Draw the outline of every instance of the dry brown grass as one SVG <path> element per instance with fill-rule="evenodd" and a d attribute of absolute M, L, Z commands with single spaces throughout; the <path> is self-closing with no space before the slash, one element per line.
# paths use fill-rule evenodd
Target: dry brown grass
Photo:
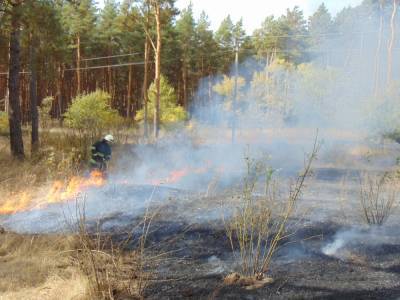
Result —
<path fill-rule="evenodd" d="M 115 241 L 110 233 L 102 233 L 100 228 L 101 220 L 98 221 L 96 228 L 89 228 L 85 210 L 85 196 L 76 199 L 76 220 L 72 222 L 77 224 L 76 235 L 77 246 L 70 252 L 75 266 L 77 266 L 86 277 L 88 284 L 88 294 L 91 299 L 141 299 L 149 283 L 150 278 L 154 277 L 149 266 L 153 266 L 155 257 L 149 257 L 146 252 L 146 241 L 148 232 L 153 218 L 156 214 L 155 212 L 150 213 L 148 209 L 140 223 L 134 225 L 124 239 Z M 133 232 L 139 233 L 139 237 L 133 238 Z"/>
<path fill-rule="evenodd" d="M 13 300 L 17 299 L 32 300 L 57 300 L 61 299 L 66 300 L 90 300 L 86 293 L 87 287 L 87 279 L 79 272 L 72 270 L 71 273 L 70 278 L 64 278 L 56 275 L 48 277 L 44 283 L 36 287 L 18 289 L 13 291 L 9 291 L 0 294 L 0 300 Z"/>
<path fill-rule="evenodd" d="M 85 299 L 87 286 L 82 274 L 77 268 L 71 266 L 71 262 L 69 256 L 64 252 L 75 245 L 74 238 L 66 236 L 50 235 L 25 235 L 7 232 L 0 235 L 0 299 L 57 299 L 62 291 L 64 296 L 63 299 Z"/>

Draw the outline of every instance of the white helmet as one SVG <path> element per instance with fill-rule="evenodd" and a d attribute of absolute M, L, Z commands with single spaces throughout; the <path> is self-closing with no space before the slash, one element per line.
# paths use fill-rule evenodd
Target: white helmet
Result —
<path fill-rule="evenodd" d="M 104 140 L 111 143 L 114 142 L 114 138 L 111 134 L 107 134 L 104 138 Z"/>

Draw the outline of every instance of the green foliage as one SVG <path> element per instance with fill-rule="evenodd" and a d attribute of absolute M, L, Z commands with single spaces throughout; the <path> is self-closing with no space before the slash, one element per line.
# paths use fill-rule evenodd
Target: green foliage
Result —
<path fill-rule="evenodd" d="M 195 35 L 197 37 L 196 44 L 196 67 L 204 76 L 207 69 L 208 74 L 211 70 L 215 70 L 218 65 L 217 57 L 209 54 L 212 53 L 217 53 L 218 45 L 213 36 L 213 32 L 210 28 L 210 24 L 207 15 L 203 11 L 197 23 Z"/>
<path fill-rule="evenodd" d="M 215 85 L 214 84 L 213 90 L 220 95 L 225 97 L 225 109 L 230 111 L 232 108 L 235 86 L 235 78 L 234 76 L 230 77 L 224 75 L 223 80 L 219 83 Z M 245 85 L 245 80 L 244 78 L 239 76 L 237 79 L 237 89 L 238 93 L 237 98 L 238 103 L 237 104 L 237 108 L 242 107 L 241 103 L 243 100 L 243 88 Z"/>
<path fill-rule="evenodd" d="M 107 93 L 100 90 L 94 92 L 76 97 L 64 115 L 65 119 L 65 124 L 76 131 L 76 137 L 79 141 L 79 147 L 83 158 L 87 158 L 89 145 L 104 134 L 105 130 L 117 129 L 123 123 L 123 119 L 119 115 L 117 111 L 112 109 L 109 104 L 112 97 Z"/>
<path fill-rule="evenodd" d="M 285 118 L 289 117 L 292 112 L 293 106 L 293 101 L 289 94 L 288 84 L 293 81 L 292 78 L 294 69 L 294 65 L 282 59 L 275 59 L 271 64 L 267 65 L 263 71 L 254 73 L 252 79 L 250 92 L 252 97 L 258 101 L 252 104 L 257 106 L 253 109 L 256 111 L 273 114 L 274 117 L 279 116 Z"/>
<path fill-rule="evenodd" d="M 98 35 L 100 42 L 104 43 L 105 47 L 110 48 L 114 46 L 118 46 L 118 43 L 121 37 L 122 29 L 119 25 L 118 20 L 118 8 L 117 3 L 113 0 L 106 0 L 104 3 L 104 7 L 101 13 L 99 21 L 98 30 Z"/>
<path fill-rule="evenodd" d="M 317 10 L 313 15 L 309 17 L 309 21 L 308 28 L 311 38 L 311 42 L 312 46 L 316 46 L 317 47 L 324 43 L 327 39 L 326 33 L 332 32 L 333 23 L 331 14 L 329 12 L 324 3 L 322 3 Z"/>
<path fill-rule="evenodd" d="M 235 25 L 232 21 L 230 16 L 228 15 L 221 23 L 218 29 L 215 34 L 215 40 L 219 47 L 217 50 L 219 71 L 223 72 L 227 72 L 231 66 L 234 59 L 234 50 L 237 45 L 242 43 L 245 39 L 245 32 L 243 28 L 243 23 L 241 18 Z"/>
<path fill-rule="evenodd" d="M 9 133 L 9 125 L 8 114 L 6 112 L 0 111 L 0 135 L 8 135 Z"/>
<path fill-rule="evenodd" d="M 322 68 L 310 63 L 305 63 L 297 66 L 297 71 L 300 77 L 300 81 L 299 85 L 303 92 L 305 97 L 319 106 L 324 105 L 323 101 L 333 92 L 331 89 L 332 85 L 331 83 L 335 81 L 338 75 L 336 71 L 332 68 Z"/>
<path fill-rule="evenodd" d="M 254 35 L 254 40 L 253 44 L 258 56 L 270 59 L 273 56 L 292 63 L 299 63 L 306 59 L 305 51 L 308 45 L 308 41 L 305 37 L 307 34 L 307 28 L 303 13 L 296 5 L 292 10 L 287 9 L 286 15 L 281 16 L 277 19 L 272 16 L 267 17 L 263 23 L 260 29 L 255 30 Z"/>
<path fill-rule="evenodd" d="M 188 116 L 187 113 L 182 106 L 178 105 L 176 95 L 173 87 L 168 83 L 167 79 L 163 76 L 161 76 L 160 85 L 160 120 L 161 124 L 173 123 L 186 120 Z M 149 120 L 153 120 L 155 108 L 156 94 L 156 89 L 154 81 L 150 86 L 149 89 L 148 116 Z M 137 121 L 142 121 L 144 117 L 144 109 L 142 109 L 137 112 L 135 119 Z"/>
<path fill-rule="evenodd" d="M 90 31 L 87 30 L 93 28 L 96 20 L 96 9 L 94 4 L 92 0 L 82 0 L 80 1 L 66 1 L 63 7 L 62 12 L 61 20 L 64 26 L 72 37 L 76 37 L 78 35 L 88 35 Z"/>
<path fill-rule="evenodd" d="M 65 123 L 68 127 L 82 131 L 95 131 L 99 133 L 105 129 L 110 128 L 122 122 L 122 118 L 118 114 L 116 110 L 111 109 L 109 103 L 112 97 L 107 93 L 98 89 L 97 91 L 89 94 L 79 96 L 75 98 L 65 114 Z"/>

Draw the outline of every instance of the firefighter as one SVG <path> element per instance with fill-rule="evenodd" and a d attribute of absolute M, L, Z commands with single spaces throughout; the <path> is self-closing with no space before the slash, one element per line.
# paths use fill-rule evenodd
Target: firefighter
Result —
<path fill-rule="evenodd" d="M 111 158 L 112 149 L 111 151 L 111 145 L 114 141 L 113 135 L 109 134 L 102 139 L 102 140 L 98 141 L 92 145 L 91 149 L 91 153 L 90 166 L 92 170 L 98 170 L 104 173 L 107 169 L 107 163 Z"/>

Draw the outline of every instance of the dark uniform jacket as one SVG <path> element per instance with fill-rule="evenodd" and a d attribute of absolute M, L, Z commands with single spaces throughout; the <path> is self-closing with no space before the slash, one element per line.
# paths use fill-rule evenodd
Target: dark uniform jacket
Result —
<path fill-rule="evenodd" d="M 101 141 L 99 141 L 92 145 L 91 151 L 92 155 L 92 160 L 94 160 L 96 162 L 102 162 L 107 161 L 111 159 L 111 148 L 107 141 L 105 141 L 104 139 Z"/>

